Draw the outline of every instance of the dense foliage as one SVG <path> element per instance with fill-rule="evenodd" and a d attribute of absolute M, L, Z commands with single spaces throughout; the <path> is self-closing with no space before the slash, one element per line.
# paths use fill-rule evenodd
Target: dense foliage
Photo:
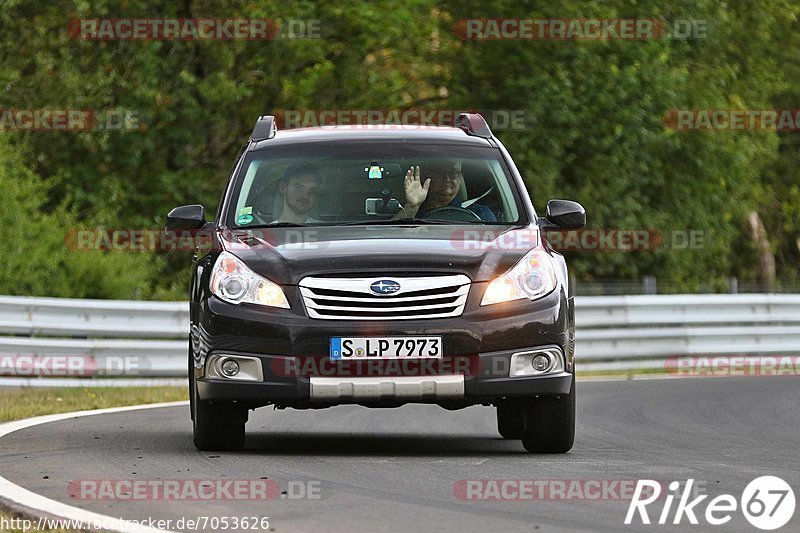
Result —
<path fill-rule="evenodd" d="M 768 131 L 674 131 L 665 125 L 664 116 L 673 109 L 767 109 L 800 107 L 800 42 L 799 5 L 785 0 L 721 3 L 698 0 L 615 1 L 404 1 L 292 2 L 241 0 L 94 0 L 6 0 L 0 8 L 0 109 L 49 109 L 130 110 L 139 118 L 140 129 L 80 132 L 0 131 L 0 234 L 6 250 L 0 293 L 113 298 L 184 298 L 191 252 L 141 253 L 76 251 L 65 245 L 65 234 L 77 228 L 159 228 L 171 206 L 201 202 L 213 213 L 232 161 L 258 115 L 276 110 L 365 109 L 475 109 L 524 111 L 527 128 L 496 131 L 516 159 L 540 213 L 550 197 L 575 199 L 586 206 L 592 228 L 647 228 L 669 236 L 674 231 L 703 231 L 704 238 L 699 249 L 625 253 L 569 253 L 574 272 L 580 280 L 652 277 L 682 290 L 724 286 L 729 277 L 762 282 L 766 278 L 746 218 L 756 211 L 765 226 L 779 282 L 795 283 L 800 262 L 800 156 L 797 133 Z M 483 17 L 564 18 L 639 17 L 706 21 L 708 30 L 703 38 L 599 41 L 463 41 L 453 29 L 459 19 Z M 280 38 L 266 41 L 80 40 L 67 33 L 70 18 L 177 17 L 271 18 L 321 21 L 322 38 Z"/>

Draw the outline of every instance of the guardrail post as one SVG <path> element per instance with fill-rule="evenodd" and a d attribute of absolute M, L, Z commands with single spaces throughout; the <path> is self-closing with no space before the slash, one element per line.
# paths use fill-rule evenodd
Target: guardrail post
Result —
<path fill-rule="evenodd" d="M 728 281 L 729 285 L 729 293 L 732 294 L 738 294 L 738 279 L 735 277 L 729 277 Z"/>
<path fill-rule="evenodd" d="M 657 279 L 653 276 L 644 276 L 642 280 L 642 288 L 644 294 L 653 295 L 657 295 Z"/>

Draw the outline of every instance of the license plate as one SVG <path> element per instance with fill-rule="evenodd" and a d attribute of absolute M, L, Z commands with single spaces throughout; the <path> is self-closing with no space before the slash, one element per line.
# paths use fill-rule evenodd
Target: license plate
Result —
<path fill-rule="evenodd" d="M 347 360 L 389 358 L 441 359 L 443 354 L 441 337 L 332 337 L 330 343 L 330 360 Z"/>

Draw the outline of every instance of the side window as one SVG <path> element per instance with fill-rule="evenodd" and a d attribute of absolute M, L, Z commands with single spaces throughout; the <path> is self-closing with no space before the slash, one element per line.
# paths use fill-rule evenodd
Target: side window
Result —
<path fill-rule="evenodd" d="M 494 189 L 488 198 L 488 202 L 496 202 L 496 208 L 490 204 L 496 214 L 498 221 L 517 221 L 519 217 L 518 207 L 512 191 L 510 181 L 501 166 L 499 161 L 494 160 L 489 162 L 488 166 L 492 174 L 492 178 L 494 183 Z"/>
<path fill-rule="evenodd" d="M 242 213 L 243 208 L 250 206 L 253 193 L 253 187 L 256 175 L 263 161 L 259 160 L 253 160 L 250 164 L 245 175 L 242 186 L 235 209 L 236 214 Z"/>
<path fill-rule="evenodd" d="M 466 193 L 466 199 L 472 200 L 489 208 L 495 216 L 498 221 L 509 221 L 518 219 L 518 214 L 513 195 L 509 187 L 508 179 L 497 161 L 480 159 L 462 161 L 462 171 Z"/>

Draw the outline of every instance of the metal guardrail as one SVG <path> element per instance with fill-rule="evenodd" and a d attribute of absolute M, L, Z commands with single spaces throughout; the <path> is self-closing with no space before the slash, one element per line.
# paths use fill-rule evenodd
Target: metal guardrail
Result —
<path fill-rule="evenodd" d="M 581 361 L 603 361 L 691 355 L 698 356 L 725 354 L 767 354 L 800 352 L 800 295 L 766 294 L 749 294 L 745 295 L 675 295 L 596 297 L 576 297 L 576 356 Z"/>
<path fill-rule="evenodd" d="M 74 299 L 0 296 L 0 334 L 13 334 L 33 336 L 96 337 L 127 338 L 188 338 L 189 319 L 187 302 L 156 302 Z"/>
<path fill-rule="evenodd" d="M 665 357 L 691 355 L 800 353 L 800 295 L 750 294 L 746 295 L 651 295 L 576 298 L 576 353 L 581 369 L 648 368 Z M 0 375 L 29 375 L 4 367 L 3 360 L 23 357 L 82 356 L 90 371 L 78 375 L 117 375 L 143 377 L 175 377 L 185 375 L 188 332 L 188 303 L 60 299 L 56 298 L 0 297 Z"/>

